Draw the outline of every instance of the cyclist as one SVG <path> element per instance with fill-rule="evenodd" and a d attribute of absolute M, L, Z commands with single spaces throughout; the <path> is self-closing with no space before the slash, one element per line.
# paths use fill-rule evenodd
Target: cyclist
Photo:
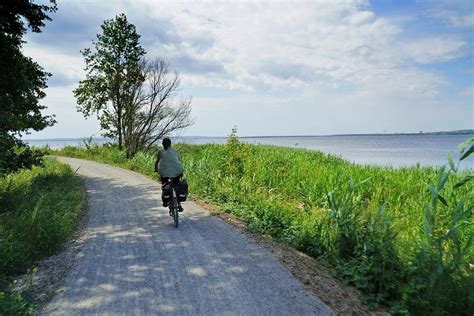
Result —
<path fill-rule="evenodd" d="M 174 188 L 178 183 L 183 174 L 184 170 L 184 166 L 180 160 L 178 152 L 175 149 L 171 147 L 171 139 L 167 137 L 163 139 L 162 143 L 164 150 L 159 151 L 157 155 L 157 159 L 155 163 L 155 172 L 158 172 L 160 176 L 162 184 L 163 186 L 171 178 Z M 184 211 L 179 201 L 179 212 Z M 163 206 L 166 207 L 170 204 L 164 202 Z"/>

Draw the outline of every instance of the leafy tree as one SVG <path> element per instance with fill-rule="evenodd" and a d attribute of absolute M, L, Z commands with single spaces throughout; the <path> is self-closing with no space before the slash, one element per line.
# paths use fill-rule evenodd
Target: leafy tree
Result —
<path fill-rule="evenodd" d="M 46 71 L 30 58 L 23 55 L 21 48 L 24 42 L 22 38 L 29 27 L 33 32 L 40 33 L 45 21 L 51 20 L 47 13 L 56 11 L 56 4 L 54 0 L 50 0 L 50 5 L 38 5 L 26 0 L 5 0 L 0 3 L 0 124 L 0 174 L 24 167 L 29 167 L 38 161 L 39 156 L 33 152 L 21 141 L 20 137 L 32 129 L 38 131 L 54 124 L 54 117 L 41 114 L 41 110 L 45 109 L 44 105 L 39 104 L 39 100 L 45 97 L 46 80 L 49 75 Z M 24 26 L 26 21 L 28 26 Z"/>
<path fill-rule="evenodd" d="M 86 79 L 81 81 L 74 92 L 78 105 L 78 111 L 82 112 L 86 118 L 95 113 L 104 131 L 104 136 L 118 139 L 119 148 L 122 149 L 123 141 L 124 119 L 126 104 L 130 102 L 135 86 L 144 80 L 139 68 L 139 60 L 145 55 L 145 51 L 139 44 L 140 35 L 136 32 L 135 26 L 129 22 L 124 14 L 119 14 L 114 19 L 106 20 L 101 26 L 102 34 L 97 34 L 97 42 L 94 42 L 95 52 L 88 48 L 81 51 L 85 59 L 86 67 Z"/>

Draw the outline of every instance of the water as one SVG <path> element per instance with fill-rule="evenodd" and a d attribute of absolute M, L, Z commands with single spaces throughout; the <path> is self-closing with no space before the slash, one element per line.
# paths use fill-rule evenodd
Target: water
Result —
<path fill-rule="evenodd" d="M 446 164 L 449 152 L 453 152 L 454 157 L 458 156 L 458 145 L 473 135 L 446 135 L 422 134 L 420 135 L 359 135 L 287 137 L 243 137 L 242 141 L 255 144 L 264 144 L 318 150 L 337 155 L 355 163 L 398 167 L 419 165 L 424 166 L 438 166 Z M 29 145 L 40 146 L 48 145 L 52 148 L 57 149 L 66 146 L 84 146 L 82 139 L 53 139 L 49 140 L 28 140 Z M 192 144 L 221 143 L 226 142 L 226 137 L 177 137 L 174 141 Z M 471 156 L 462 163 L 461 167 L 474 169 L 474 158 Z M 106 143 L 108 139 L 97 139 L 93 141 L 99 144 Z"/>
<path fill-rule="evenodd" d="M 66 147 L 66 146 L 85 147 L 84 143 L 83 138 L 67 138 L 61 139 L 43 139 L 27 140 L 29 139 L 23 140 L 31 146 L 40 147 L 48 146 L 52 149 L 60 149 Z M 100 145 L 111 141 L 108 139 L 100 138 L 94 138 L 93 143 Z"/>

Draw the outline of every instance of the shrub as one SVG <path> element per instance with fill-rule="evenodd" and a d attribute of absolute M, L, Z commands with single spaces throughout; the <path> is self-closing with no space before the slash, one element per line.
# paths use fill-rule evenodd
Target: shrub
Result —
<path fill-rule="evenodd" d="M 7 148 L 3 148 L 6 150 L 0 154 L 0 175 L 2 175 L 22 169 L 29 169 L 36 165 L 41 165 L 42 159 L 44 152 L 41 150 L 35 149 L 23 144 L 18 145 Z"/>
<path fill-rule="evenodd" d="M 51 160 L 45 160 L 44 167 L 34 167 L 30 170 L 23 170 L 0 179 L 0 198 L 1 202 L 0 225 L 0 276 L 24 272 L 35 261 L 43 256 L 52 254 L 67 238 L 75 228 L 76 220 L 81 211 L 84 197 L 81 187 L 82 183 L 80 179 L 74 177 L 71 169 L 67 166 Z"/>

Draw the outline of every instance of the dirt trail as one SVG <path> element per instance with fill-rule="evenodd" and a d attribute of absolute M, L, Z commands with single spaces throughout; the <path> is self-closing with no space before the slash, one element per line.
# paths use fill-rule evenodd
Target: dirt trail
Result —
<path fill-rule="evenodd" d="M 45 314 L 110 314 L 253 315 L 333 315 L 332 311 L 315 296 L 305 291 L 302 285 L 272 255 L 269 251 L 247 239 L 241 232 L 218 218 L 209 215 L 207 211 L 191 202 L 185 204 L 185 211 L 180 218 L 180 227 L 175 229 L 166 209 L 160 206 L 160 194 L 158 184 L 145 176 L 126 170 L 90 161 L 70 158 L 57 158 L 70 166 L 86 179 L 86 187 L 90 212 L 87 219 L 81 248 L 59 291 L 41 312 Z"/>

